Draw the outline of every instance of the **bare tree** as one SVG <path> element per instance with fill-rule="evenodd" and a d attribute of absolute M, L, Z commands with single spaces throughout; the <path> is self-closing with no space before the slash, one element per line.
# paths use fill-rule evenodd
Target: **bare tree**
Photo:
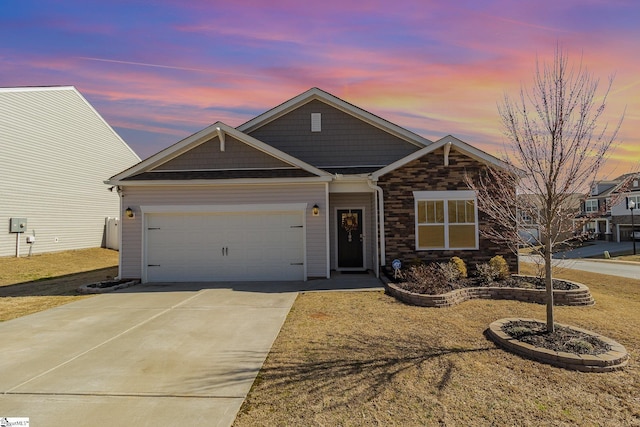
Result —
<path fill-rule="evenodd" d="M 521 88 L 519 97 L 512 99 L 506 94 L 498 109 L 508 144 L 503 155 L 505 161 L 512 166 L 511 170 L 488 169 L 486 174 L 477 182 L 467 179 L 468 184 L 477 191 L 479 208 L 494 221 L 503 225 L 500 229 L 480 229 L 483 235 L 495 242 L 506 244 L 517 253 L 518 248 L 526 239 L 518 225 L 524 217 L 532 217 L 539 227 L 539 240 L 543 247 L 546 293 L 547 331 L 554 332 L 552 273 L 552 254 L 556 245 L 566 240 L 575 231 L 573 220 L 577 212 L 575 204 L 576 194 L 586 195 L 592 186 L 611 148 L 623 119 L 611 131 L 606 124 L 600 125 L 613 79 L 611 77 L 603 94 L 598 94 L 599 81 L 580 63 L 576 66 L 571 66 L 567 54 L 557 46 L 553 63 L 537 63 L 532 89 Z"/>

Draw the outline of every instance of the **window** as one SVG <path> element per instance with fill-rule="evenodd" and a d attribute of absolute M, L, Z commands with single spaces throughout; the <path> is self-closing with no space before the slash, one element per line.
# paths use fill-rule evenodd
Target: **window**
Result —
<path fill-rule="evenodd" d="M 528 212 L 521 210 L 520 209 L 519 214 L 520 223 L 525 224 L 534 224 L 534 221 L 530 214 Z"/>
<path fill-rule="evenodd" d="M 636 195 L 634 196 L 628 196 L 627 199 L 627 210 L 628 208 L 628 203 L 629 201 L 633 201 L 635 202 L 635 206 L 634 210 L 637 209 L 639 209 L 640 211 L 640 195 Z"/>
<path fill-rule="evenodd" d="M 416 250 L 437 249 L 478 249 L 477 199 L 474 191 L 422 191 L 414 192 L 416 221 Z"/>
<path fill-rule="evenodd" d="M 598 200 L 592 199 L 585 201 L 585 212 L 589 213 L 598 211 Z"/>

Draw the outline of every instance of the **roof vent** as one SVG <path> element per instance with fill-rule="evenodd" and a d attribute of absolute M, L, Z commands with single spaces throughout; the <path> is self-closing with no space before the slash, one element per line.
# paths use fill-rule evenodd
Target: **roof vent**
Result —
<path fill-rule="evenodd" d="M 311 132 L 321 132 L 321 113 L 311 113 Z"/>

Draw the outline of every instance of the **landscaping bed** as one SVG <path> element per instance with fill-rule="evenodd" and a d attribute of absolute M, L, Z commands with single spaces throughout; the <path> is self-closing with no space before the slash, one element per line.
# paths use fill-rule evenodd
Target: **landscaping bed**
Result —
<path fill-rule="evenodd" d="M 83 294 L 96 294 L 110 292 L 117 290 L 126 288 L 140 283 L 139 280 L 124 279 L 126 280 L 110 280 L 97 282 L 84 285 L 80 286 L 77 290 L 78 293 Z"/>
<path fill-rule="evenodd" d="M 528 358 L 555 366 L 567 369 L 590 372 L 608 372 L 621 369 L 627 365 L 629 356 L 626 350 L 622 345 L 611 339 L 590 331 L 566 325 L 556 324 L 554 332 L 549 333 L 544 322 L 533 319 L 506 318 L 493 322 L 487 331 L 488 336 L 497 344 L 507 350 Z"/>
<path fill-rule="evenodd" d="M 440 285 L 432 288 L 413 282 L 386 283 L 386 289 L 387 293 L 397 299 L 408 304 L 429 307 L 449 307 L 473 299 L 504 299 L 543 304 L 546 300 L 546 293 L 543 279 L 532 276 L 515 275 L 506 280 L 490 282 L 474 279 L 462 279 L 451 284 L 452 290 L 437 294 L 426 293 L 440 291 L 444 288 Z M 587 286 L 579 283 L 566 280 L 554 279 L 554 305 L 583 306 L 596 304 Z"/>

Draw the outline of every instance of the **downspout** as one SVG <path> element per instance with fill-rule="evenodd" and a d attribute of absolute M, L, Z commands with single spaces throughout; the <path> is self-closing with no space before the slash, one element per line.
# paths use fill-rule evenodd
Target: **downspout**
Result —
<path fill-rule="evenodd" d="M 384 205 L 383 192 L 382 188 L 377 185 L 373 184 L 373 180 L 367 180 L 368 186 L 376 191 L 377 200 L 378 204 L 378 214 L 376 215 L 376 219 L 379 231 L 378 233 L 379 251 L 380 251 L 378 259 L 379 266 L 376 270 L 376 277 L 379 277 L 379 272 L 380 268 L 386 265 L 385 259 L 386 259 L 385 237 L 384 218 Z"/>
<path fill-rule="evenodd" d="M 116 189 L 119 200 L 118 230 L 118 274 L 115 280 L 121 280 L 122 276 L 122 268 L 123 262 L 122 257 L 123 247 L 122 242 L 123 214 L 124 211 L 123 206 L 123 197 L 124 197 L 122 188 L 117 184 Z"/>

